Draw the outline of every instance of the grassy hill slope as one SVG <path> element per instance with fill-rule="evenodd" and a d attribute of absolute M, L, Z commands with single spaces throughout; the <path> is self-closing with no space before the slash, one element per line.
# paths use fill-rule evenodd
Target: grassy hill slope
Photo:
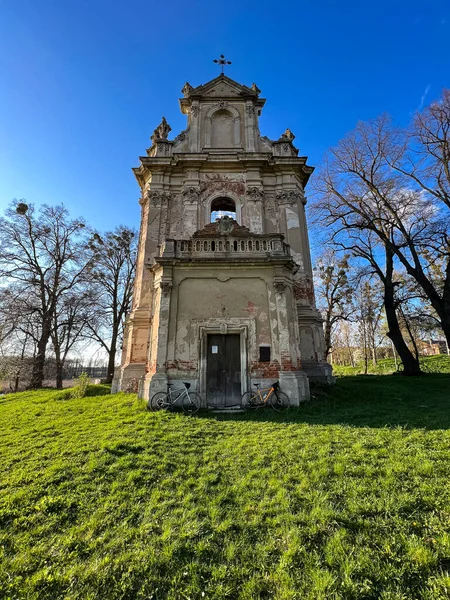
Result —
<path fill-rule="evenodd" d="M 228 417 L 209 414 L 192 417 L 176 414 L 149 413 L 135 396 L 121 394 L 62 401 L 58 392 L 46 391 L 10 395 L 0 400 L 0 598 L 36 600 L 77 599 L 260 599 L 442 599 L 450 597 L 450 375 L 430 375 L 417 379 L 375 376 L 342 378 L 331 393 L 318 390 L 309 405 L 283 415 L 267 411 Z"/>

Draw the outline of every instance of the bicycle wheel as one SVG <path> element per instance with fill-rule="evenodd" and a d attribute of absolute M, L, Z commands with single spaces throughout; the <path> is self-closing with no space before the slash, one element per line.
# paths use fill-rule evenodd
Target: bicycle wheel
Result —
<path fill-rule="evenodd" d="M 241 403 L 242 407 L 246 410 L 253 410 L 258 409 L 261 404 L 259 396 L 256 392 L 248 391 L 242 395 Z"/>
<path fill-rule="evenodd" d="M 160 410 L 166 410 L 170 409 L 171 405 L 169 398 L 167 393 L 163 392 L 158 392 L 152 397 L 150 402 L 150 406 L 153 411 Z"/>
<path fill-rule="evenodd" d="M 278 412 L 282 412 L 288 409 L 290 405 L 290 401 L 288 396 L 284 393 L 279 390 L 275 390 L 271 395 L 269 399 L 269 403 L 274 410 Z"/>
<path fill-rule="evenodd" d="M 201 397 L 198 393 L 193 391 L 188 391 L 188 398 L 184 395 L 182 403 L 182 407 L 184 412 L 191 415 L 196 413 L 199 409 L 201 405 Z"/>

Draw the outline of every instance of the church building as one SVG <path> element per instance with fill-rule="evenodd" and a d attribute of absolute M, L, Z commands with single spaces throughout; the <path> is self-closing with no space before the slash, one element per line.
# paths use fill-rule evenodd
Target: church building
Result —
<path fill-rule="evenodd" d="M 141 190 L 141 222 L 133 305 L 126 323 L 121 367 L 116 370 L 113 391 L 125 390 L 139 381 L 139 395 L 147 399 L 159 391 L 166 391 L 168 383 L 187 382 L 201 395 L 205 407 L 227 407 L 239 405 L 242 393 L 257 383 L 269 386 L 277 379 L 294 406 L 309 398 L 309 381 L 332 383 L 331 368 L 325 359 L 322 320 L 315 304 L 305 207 L 305 189 L 313 170 L 295 146 L 293 133 L 288 129 L 275 141 L 260 134 L 258 120 L 266 102 L 255 83 L 249 88 L 222 74 L 197 88 L 185 83 L 180 101 L 181 112 L 187 116 L 187 128 L 170 141 L 169 136 L 171 129 L 164 117 L 151 138 L 152 144 L 134 172 Z"/>

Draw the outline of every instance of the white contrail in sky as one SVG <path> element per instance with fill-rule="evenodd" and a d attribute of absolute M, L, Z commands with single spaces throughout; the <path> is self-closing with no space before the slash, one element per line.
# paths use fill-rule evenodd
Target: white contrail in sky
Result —
<path fill-rule="evenodd" d="M 431 87 L 431 84 L 428 84 L 421 98 L 420 104 L 418 108 L 418 110 L 421 110 L 423 108 L 426 97 Z"/>

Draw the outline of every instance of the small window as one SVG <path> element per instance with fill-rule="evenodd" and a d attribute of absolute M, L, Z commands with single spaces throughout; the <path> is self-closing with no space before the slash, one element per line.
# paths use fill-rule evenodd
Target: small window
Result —
<path fill-rule="evenodd" d="M 270 346 L 260 346 L 259 349 L 260 358 L 259 359 L 260 362 L 270 362 L 271 358 L 271 350 Z"/>

